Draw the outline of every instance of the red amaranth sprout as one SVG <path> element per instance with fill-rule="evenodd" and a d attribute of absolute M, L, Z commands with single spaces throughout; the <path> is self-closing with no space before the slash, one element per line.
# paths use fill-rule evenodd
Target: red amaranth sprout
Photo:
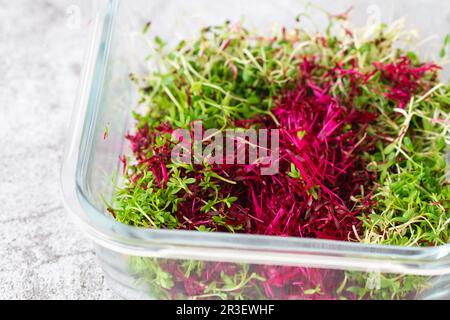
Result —
<path fill-rule="evenodd" d="M 272 176 L 261 176 L 261 164 L 215 164 L 210 168 L 219 175 L 237 183 L 233 184 L 218 180 L 220 197 L 234 196 L 239 199 L 228 208 L 224 205 L 218 208 L 218 212 L 203 212 L 204 205 L 203 200 L 209 196 L 208 192 L 198 184 L 204 179 L 204 165 L 194 165 L 194 171 L 185 174 L 189 178 L 194 178 L 197 183 L 189 186 L 189 192 L 180 192 L 183 201 L 178 204 L 176 215 L 180 222 L 179 229 L 194 230 L 202 226 L 219 231 L 230 231 L 213 221 L 213 216 L 224 215 L 226 225 L 243 227 L 237 232 L 277 236 L 309 237 L 322 239 L 347 240 L 361 225 L 359 217 L 370 207 L 370 196 L 375 178 L 360 155 L 373 149 L 374 139 L 366 134 L 367 127 L 377 118 L 377 114 L 357 109 L 353 100 L 361 94 L 360 86 L 369 83 L 375 73 L 365 74 L 358 71 L 354 62 L 349 69 L 338 63 L 332 70 L 325 70 L 312 58 L 305 59 L 300 66 L 301 79 L 298 83 L 275 99 L 277 103 L 272 112 L 277 121 L 265 115 L 234 122 L 235 127 L 279 129 L 280 172 Z M 310 268 L 273 266 L 251 266 L 249 272 L 257 273 L 260 279 L 252 279 L 246 285 L 243 293 L 250 295 L 261 291 L 266 299 L 335 299 L 341 297 L 338 286 L 345 278 L 345 272 Z M 155 144 L 157 137 L 174 132 L 170 125 L 164 124 L 153 130 L 145 126 L 134 135 L 128 136 L 139 167 L 152 172 L 159 187 L 164 188 L 171 177 L 167 167 L 171 162 L 172 143 L 168 142 L 159 147 Z M 208 297 L 208 285 L 222 283 L 221 273 L 232 276 L 239 274 L 243 269 L 239 265 L 223 263 L 204 263 L 202 273 L 187 275 L 176 261 L 161 262 L 161 268 L 173 276 L 174 286 L 168 291 L 174 299 L 180 298 L 180 294 L 190 297 Z M 438 68 L 431 64 L 414 67 L 406 57 L 397 62 L 385 65 L 376 64 L 376 68 L 382 72 L 382 79 L 388 82 L 386 97 L 404 107 L 411 97 L 421 86 L 421 80 L 427 71 L 433 71 Z M 337 97 L 331 95 L 330 89 L 337 79 L 344 81 L 349 88 L 345 95 Z M 135 184 L 143 173 L 136 173 L 129 178 Z M 357 298 L 353 293 L 346 293 L 347 298 Z M 317 74 L 322 74 L 322 78 L 317 81 Z M 128 164 L 123 157 L 124 167 Z"/>
<path fill-rule="evenodd" d="M 165 271 L 172 275 L 173 287 L 167 290 L 168 295 L 174 300 L 187 298 L 194 299 L 210 299 L 231 298 L 241 295 L 247 299 L 268 299 L 291 300 L 299 299 L 310 300 L 335 300 L 344 296 L 349 299 L 356 299 L 356 295 L 350 292 L 343 293 L 339 292 L 339 287 L 345 279 L 345 271 L 324 269 L 302 267 L 256 265 L 249 265 L 246 274 L 247 279 L 253 274 L 257 274 L 259 278 L 248 279 L 244 287 L 231 291 L 226 286 L 225 277 L 238 278 L 243 275 L 244 266 L 239 264 L 220 262 L 203 262 L 201 269 L 186 275 L 184 261 L 170 260 L 161 260 L 160 265 Z M 218 293 L 226 295 L 221 297 Z"/>
<path fill-rule="evenodd" d="M 387 134 L 374 126 L 367 130 L 378 118 L 376 103 L 386 103 L 376 95 L 382 95 L 396 107 L 405 108 L 413 96 L 425 91 L 430 82 L 424 80 L 426 76 L 435 76 L 439 67 L 433 64 L 415 64 L 410 57 L 401 57 L 390 63 L 377 62 L 370 66 L 363 66 L 376 57 L 385 56 L 383 30 L 374 42 L 375 47 L 361 45 L 328 35 L 303 38 L 300 31 L 294 40 L 284 27 L 280 35 L 269 38 L 242 33 L 242 46 L 259 41 L 278 52 L 274 55 L 261 46 L 261 55 L 250 46 L 248 51 L 235 51 L 241 47 L 240 39 L 227 29 L 226 38 L 219 41 L 220 55 L 227 58 L 214 65 L 214 43 L 200 41 L 200 53 L 195 50 L 177 52 L 189 56 L 169 75 L 156 75 L 156 82 L 146 79 L 144 92 L 147 96 L 151 91 L 151 107 L 162 116 L 168 110 L 166 118 L 173 124 L 165 123 L 155 128 L 144 125 L 133 135 L 128 136 L 136 161 L 130 164 L 124 156 L 120 159 L 131 183 L 130 190 L 150 187 L 140 183 L 143 175 L 152 177 L 152 191 L 169 190 L 174 178 L 194 180 L 187 188 L 176 192 L 176 205 L 158 197 L 155 202 L 161 201 L 177 219 L 170 227 L 186 230 L 230 231 L 262 235 L 304 237 L 338 240 L 349 240 L 354 233 L 360 231 L 360 217 L 369 211 L 375 182 L 375 174 L 367 170 L 369 160 L 361 155 L 373 152 L 376 140 L 386 143 Z M 166 290 L 175 298 L 181 294 L 190 297 L 208 296 L 216 288 L 225 284 L 223 274 L 237 279 L 243 270 L 258 276 L 237 289 L 224 286 L 228 295 L 253 292 L 266 298 L 295 299 L 331 299 L 340 297 L 338 285 L 348 280 L 344 271 L 282 266 L 248 266 L 218 262 L 201 262 L 202 267 L 195 271 L 179 262 L 158 260 L 159 266 L 173 276 L 174 287 Z M 236 128 L 279 130 L 279 173 L 271 176 L 261 175 L 261 164 L 195 164 L 175 177 L 171 160 L 172 142 L 160 138 L 173 133 L 175 122 L 186 126 L 184 119 L 211 118 L 227 118 L 222 122 Z M 265 106 L 275 104 L 269 117 L 265 109 L 251 119 L 248 111 L 215 113 L 215 109 L 205 107 L 212 103 L 216 109 L 241 109 L 229 102 L 237 98 L 244 104 L 259 100 Z M 216 199 L 237 198 L 231 203 L 219 203 L 205 210 L 205 204 L 211 197 Z M 298 63 L 298 75 L 292 78 L 290 68 Z M 338 20 L 346 20 L 349 12 L 333 16 Z M 354 38 L 353 31 L 343 28 L 349 38 Z M 270 65 L 281 66 L 282 70 L 272 72 Z M 358 298 L 355 293 L 347 292 L 345 298 Z M 159 122 L 150 115 L 143 119 L 155 123 Z M 214 186 L 204 184 L 207 176 L 213 181 Z M 284 51 L 284 46 L 300 49 Z M 213 82 L 209 87 L 199 82 Z M 315 45 L 322 48 L 311 53 Z M 307 55 L 301 62 L 302 51 Z M 194 111 L 183 114 L 183 109 Z M 291 58 L 283 59 L 284 53 Z M 178 113 L 183 116 L 176 120 Z M 278 95 L 272 96 L 279 89 Z"/>
<path fill-rule="evenodd" d="M 316 84 L 311 74 L 320 67 L 311 59 L 305 59 L 301 66 L 302 80 L 292 89 L 278 99 L 278 103 L 273 112 L 278 121 L 279 125 L 267 118 L 259 126 L 280 130 L 280 173 L 273 176 L 263 176 L 259 174 L 259 167 L 254 165 L 224 165 L 213 168 L 219 173 L 239 183 L 226 191 L 239 197 L 239 203 L 253 215 L 249 232 L 259 234 L 282 236 L 309 237 L 326 239 L 345 240 L 360 226 L 359 215 L 369 204 L 369 197 L 362 199 L 360 203 L 355 203 L 352 199 L 361 195 L 361 189 L 365 190 L 364 194 L 369 195 L 374 177 L 366 168 L 366 164 L 359 155 L 372 147 L 371 139 L 365 135 L 365 130 L 370 122 L 376 119 L 376 115 L 356 110 L 351 103 L 351 97 L 358 95 L 358 84 L 366 81 L 366 76 L 353 69 L 345 70 L 340 64 L 325 75 L 322 83 Z M 329 89 L 336 76 L 349 80 L 352 93 L 347 100 L 350 104 L 346 105 L 330 95 Z"/>
<path fill-rule="evenodd" d="M 435 72 L 442 68 L 432 63 L 427 63 L 415 66 L 409 57 L 403 56 L 396 62 L 387 64 L 383 64 L 378 62 L 374 63 L 375 67 L 380 71 L 382 80 L 389 82 L 390 87 L 389 91 L 385 94 L 386 98 L 398 103 L 400 108 L 404 108 L 410 101 L 412 96 L 415 95 L 422 86 L 422 79 L 427 72 Z"/>
<path fill-rule="evenodd" d="M 271 176 L 261 175 L 261 164 L 256 163 L 246 164 L 213 164 L 210 168 L 220 176 L 235 182 L 233 184 L 217 179 L 219 197 L 223 199 L 232 196 L 239 199 L 228 207 L 223 203 L 211 212 L 204 212 L 205 200 L 211 197 L 211 190 L 199 186 L 205 177 L 205 166 L 195 163 L 192 170 L 185 173 L 185 178 L 193 179 L 197 182 L 189 186 L 189 192 L 181 191 L 182 202 L 178 203 L 176 215 L 182 229 L 195 230 L 201 226 L 219 231 L 227 231 L 226 226 L 216 224 L 214 217 L 220 214 L 227 226 L 239 227 L 239 232 L 279 236 L 311 237 L 324 239 L 347 240 L 360 225 L 359 216 L 364 208 L 369 205 L 369 198 L 363 199 L 358 203 L 354 201 L 364 189 L 364 195 L 369 195 L 373 177 L 359 155 L 373 146 L 365 133 L 366 126 L 377 116 L 357 110 L 352 105 L 352 99 L 359 94 L 358 85 L 368 78 L 354 69 L 346 69 L 340 64 L 331 70 L 326 71 L 311 58 L 305 59 L 300 66 L 301 80 L 291 89 L 281 94 L 273 111 L 277 124 L 272 118 L 260 116 L 250 119 L 236 121 L 236 125 L 245 128 L 279 129 L 279 173 Z M 142 176 L 144 171 L 151 171 L 159 188 L 164 188 L 171 177 L 166 167 L 171 164 L 171 152 L 174 145 L 169 139 L 163 144 L 156 143 L 159 137 L 173 133 L 173 128 L 168 124 L 162 124 L 151 131 L 147 125 L 140 128 L 135 135 L 128 135 L 139 169 L 130 179 L 134 185 Z M 347 80 L 350 86 L 350 94 L 340 100 L 331 96 L 329 90 L 337 77 Z M 317 84 L 312 75 L 317 71 L 324 73 L 323 80 Z"/>
<path fill-rule="evenodd" d="M 231 196 L 239 199 L 228 208 L 223 203 L 216 212 L 208 213 L 203 212 L 205 198 L 209 196 L 210 191 L 198 186 L 204 178 L 205 166 L 196 164 L 193 171 L 187 174 L 187 178 L 193 178 L 197 183 L 189 186 L 190 193 L 181 193 L 183 201 L 179 203 L 176 214 L 183 229 L 194 230 L 201 226 L 221 231 L 228 231 L 224 226 L 219 227 L 211 220 L 218 214 L 226 218 L 225 223 L 231 226 L 241 226 L 241 232 L 248 233 L 281 236 L 310 237 L 326 239 L 347 240 L 360 226 L 360 214 L 370 206 L 370 193 L 375 177 L 366 169 L 367 164 L 360 155 L 373 149 L 374 138 L 366 135 L 366 128 L 377 118 L 377 114 L 355 108 L 354 98 L 361 94 L 360 86 L 370 81 L 374 73 L 365 74 L 359 71 L 355 61 L 349 61 L 346 68 L 341 62 L 330 69 L 319 65 L 314 57 L 304 58 L 299 67 L 301 78 L 295 86 L 275 98 L 276 106 L 272 111 L 277 123 L 269 116 L 260 116 L 235 122 L 236 127 L 278 129 L 280 141 L 279 173 L 272 176 L 261 176 L 261 164 L 213 164 L 211 169 L 221 176 L 237 183 L 233 185 L 218 179 L 220 198 Z M 160 147 L 155 144 L 157 137 L 173 133 L 173 128 L 165 123 L 152 130 L 145 126 L 139 129 L 136 134 L 128 136 L 139 167 L 152 172 L 159 188 L 164 188 L 170 178 L 167 167 L 171 162 L 171 152 L 173 145 L 169 141 Z M 391 90 L 388 94 L 388 99 L 395 99 L 403 107 L 410 97 L 421 85 L 421 80 L 425 73 L 437 69 L 436 65 L 426 64 L 419 67 L 413 66 L 409 58 L 403 57 L 398 62 L 384 65 L 380 63 L 375 64 Z M 337 79 L 349 86 L 346 95 L 336 97 L 331 95 L 331 88 Z M 131 176 L 130 180 L 134 183 L 142 176 L 142 172 Z M 317 80 L 317 74 L 323 75 Z"/>

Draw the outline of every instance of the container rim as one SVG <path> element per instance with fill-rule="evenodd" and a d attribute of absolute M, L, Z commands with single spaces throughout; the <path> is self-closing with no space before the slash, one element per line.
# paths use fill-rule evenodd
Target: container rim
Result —
<path fill-rule="evenodd" d="M 80 179 L 86 172 L 83 159 L 90 141 L 88 132 L 92 129 L 95 116 L 90 116 L 100 107 L 99 98 L 102 88 L 100 84 L 104 78 L 114 26 L 114 20 L 121 0 L 101 0 L 98 5 L 96 17 L 91 25 L 90 44 L 85 57 L 85 62 L 78 94 L 72 116 L 70 131 L 71 136 L 66 147 L 61 174 L 61 188 L 65 206 L 81 227 L 94 242 L 109 249 L 126 254 L 134 255 L 194 259 L 209 259 L 235 262 L 237 261 L 268 264 L 307 265 L 340 268 L 368 269 L 389 272 L 435 275 L 450 274 L 450 244 L 427 248 L 380 245 L 316 239 L 288 237 L 284 238 L 259 235 L 216 233 L 204 233 L 192 231 L 142 229 L 123 224 L 99 211 L 91 202 L 83 190 Z"/>

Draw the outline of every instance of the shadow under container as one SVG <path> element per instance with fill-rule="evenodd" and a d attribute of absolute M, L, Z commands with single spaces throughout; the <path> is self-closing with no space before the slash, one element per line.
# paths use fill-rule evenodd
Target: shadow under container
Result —
<path fill-rule="evenodd" d="M 144 61 L 149 48 L 141 31 L 146 22 L 152 21 L 151 36 L 157 35 L 173 44 L 182 39 L 191 38 L 203 27 L 229 20 L 238 21 L 244 16 L 246 24 L 263 32 L 269 32 L 273 26 L 294 26 L 296 15 L 304 9 L 302 2 L 290 0 L 268 1 L 213 1 L 130 1 L 104 0 L 97 2 L 96 15 L 91 24 L 91 42 L 86 58 L 83 78 L 71 128 L 72 138 L 67 148 L 62 173 L 63 192 L 66 205 L 81 227 L 94 242 L 97 255 L 110 285 L 122 298 L 133 299 L 425 299 L 450 299 L 450 245 L 428 248 L 414 248 L 371 245 L 311 239 L 288 238 L 248 235 L 141 229 L 120 224 L 107 214 L 102 198 L 111 199 L 114 191 L 112 180 L 120 177 L 120 155 L 128 152 L 125 133 L 132 128 L 131 110 L 137 99 L 136 90 L 129 79 L 129 73 L 141 74 L 150 67 Z M 327 10 L 334 12 L 346 11 L 351 1 L 317 2 L 327 4 Z M 355 8 L 355 19 L 364 23 L 368 10 Z M 429 34 L 443 30 L 431 30 L 429 23 L 413 20 Z M 314 21 L 325 26 L 326 16 L 311 14 Z M 381 1 L 379 9 L 388 6 L 388 2 Z M 397 1 L 407 7 L 408 1 Z M 404 9 L 399 14 L 408 14 L 408 9 Z M 104 139 L 105 130 L 109 131 L 108 138 Z M 411 12 L 418 8 L 409 6 Z"/>

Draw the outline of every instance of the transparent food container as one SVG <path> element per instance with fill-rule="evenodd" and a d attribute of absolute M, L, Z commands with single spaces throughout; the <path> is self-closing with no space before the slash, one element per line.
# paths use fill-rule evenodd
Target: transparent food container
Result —
<path fill-rule="evenodd" d="M 142 74 L 150 66 L 144 62 L 149 50 L 148 38 L 157 35 L 172 44 L 182 39 L 192 38 L 201 28 L 213 24 L 220 24 L 227 20 L 240 21 L 242 17 L 245 25 L 267 33 L 274 27 L 294 25 L 295 19 L 308 5 L 296 0 L 235 0 L 225 1 L 189 0 L 117 1 L 96 1 L 96 17 L 91 25 L 91 43 L 87 56 L 82 84 L 73 117 L 71 132 L 72 138 L 67 148 L 62 173 L 63 194 L 67 207 L 81 227 L 94 242 L 97 255 L 111 287 L 121 296 L 128 299 L 412 299 L 450 299 L 450 245 L 426 248 L 392 247 L 312 239 L 282 238 L 250 235 L 140 229 L 118 223 L 107 212 L 102 198 L 111 199 L 114 189 L 112 178 L 120 178 L 120 155 L 129 152 L 125 136 L 127 131 L 132 129 L 131 109 L 137 104 L 137 90 L 128 78 L 130 73 Z M 443 1 L 394 1 L 393 5 L 388 1 L 377 1 L 377 6 L 365 1 L 357 1 L 352 16 L 356 24 L 365 24 L 371 19 L 389 22 L 394 17 L 406 16 L 408 24 L 420 29 L 423 37 L 433 36 L 422 47 L 422 53 L 438 52 L 440 43 L 449 27 L 450 7 Z M 351 6 L 351 1 L 314 1 L 330 12 L 343 12 Z M 320 28 L 326 25 L 326 16 L 317 9 L 311 20 Z M 150 36 L 142 36 L 142 28 L 149 20 L 153 23 Z M 266 282 L 267 278 L 275 279 L 269 287 Z M 105 141 L 104 136 L 106 127 L 109 133 Z"/>

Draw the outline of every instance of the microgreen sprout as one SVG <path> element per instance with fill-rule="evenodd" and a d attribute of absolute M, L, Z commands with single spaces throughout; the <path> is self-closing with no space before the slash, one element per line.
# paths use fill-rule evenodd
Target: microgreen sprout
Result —
<path fill-rule="evenodd" d="M 195 41 L 182 41 L 172 49 L 159 37 L 155 37 L 155 50 L 149 58 L 158 61 L 159 68 L 143 76 L 131 75 L 139 90 L 139 104 L 145 108 L 145 112 L 135 113 L 136 129 L 128 135 L 133 155 L 121 157 L 124 180 L 107 210 L 120 222 L 143 228 L 189 230 L 200 232 L 222 232 L 314 238 L 405 246 L 433 246 L 450 243 L 450 189 L 446 157 L 450 140 L 450 88 L 439 83 L 439 65 L 421 61 L 416 53 L 399 49 L 397 45 L 404 34 L 401 21 L 367 30 L 349 30 L 344 24 L 347 14 L 331 17 L 330 26 L 324 34 L 311 34 L 299 28 L 288 31 L 284 28 L 270 36 L 251 32 L 241 25 L 228 23 L 203 29 Z M 424 289 L 427 277 L 379 274 L 376 279 L 369 273 L 308 268 L 134 258 L 131 269 L 149 286 L 156 297 L 167 299 L 300 299 L 394 299 L 413 298 Z M 204 130 L 217 129 L 220 134 L 232 129 L 276 130 L 279 173 L 272 175 L 261 175 L 262 162 L 238 163 L 198 161 L 191 163 L 172 162 L 172 153 L 177 144 L 172 137 L 177 129 L 186 129 L 189 135 L 195 135 L 194 124 L 201 121 Z M 367 285 L 368 279 L 379 281 L 376 288 Z M 243 145 L 260 146 L 243 139 Z M 201 148 L 212 137 L 200 141 Z"/>

